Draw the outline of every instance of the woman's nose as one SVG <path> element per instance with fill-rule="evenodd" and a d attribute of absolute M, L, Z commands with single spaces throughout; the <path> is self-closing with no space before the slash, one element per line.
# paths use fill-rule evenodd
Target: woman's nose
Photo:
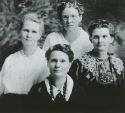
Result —
<path fill-rule="evenodd" d="M 67 21 L 69 24 L 72 20 L 72 18 L 70 17 L 68 17 Z"/>
<path fill-rule="evenodd" d="M 98 40 L 99 42 L 103 42 L 103 38 L 101 36 Z"/>
<path fill-rule="evenodd" d="M 60 67 L 60 62 L 57 62 L 56 65 L 56 67 Z"/>
<path fill-rule="evenodd" d="M 31 38 L 32 34 L 33 33 L 29 32 L 27 34 L 27 38 Z"/>

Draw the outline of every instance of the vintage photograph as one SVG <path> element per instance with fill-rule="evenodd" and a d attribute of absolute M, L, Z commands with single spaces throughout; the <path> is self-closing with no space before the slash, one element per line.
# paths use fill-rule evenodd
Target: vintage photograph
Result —
<path fill-rule="evenodd" d="M 125 0 L 0 0 L 0 113 L 125 113 Z"/>

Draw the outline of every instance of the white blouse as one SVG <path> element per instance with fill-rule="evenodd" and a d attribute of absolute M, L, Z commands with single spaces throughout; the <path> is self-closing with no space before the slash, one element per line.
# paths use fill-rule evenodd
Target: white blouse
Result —
<path fill-rule="evenodd" d="M 43 48 L 46 50 L 48 50 L 48 48 L 57 44 L 69 44 L 71 45 L 71 49 L 73 50 L 75 57 L 75 59 L 79 57 L 84 53 L 89 51 L 93 49 L 93 46 L 89 39 L 89 35 L 81 28 L 78 29 L 80 29 L 80 33 L 79 36 L 74 42 L 70 43 L 67 41 L 61 32 L 54 32 L 49 34 L 46 39 L 44 43 Z"/>
<path fill-rule="evenodd" d="M 39 82 L 40 82 L 46 78 L 48 74 L 47 62 L 45 58 L 45 53 L 43 49 L 38 48 L 36 52 L 32 55 L 28 56 L 25 55 L 22 50 L 10 55 L 5 61 L 2 68 L 0 75 L 0 81 L 2 82 L 0 92 L 1 93 L 7 94 L 7 93 L 24 94 L 28 94 L 32 86 L 33 85 Z M 2 92 L 1 90 L 2 88 L 3 90 Z"/>

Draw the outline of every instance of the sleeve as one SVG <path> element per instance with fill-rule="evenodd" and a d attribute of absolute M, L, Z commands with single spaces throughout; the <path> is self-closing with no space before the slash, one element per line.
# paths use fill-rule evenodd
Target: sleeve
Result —
<path fill-rule="evenodd" d="M 30 109 L 35 109 L 37 108 L 39 104 L 38 104 L 40 99 L 41 99 L 39 91 L 40 86 L 41 85 L 37 84 L 33 86 L 28 94 L 27 99 L 27 103 L 29 104 L 27 104 Z M 34 108 L 32 108 L 32 107 L 33 107 Z"/>
<path fill-rule="evenodd" d="M 44 80 L 49 76 L 49 69 L 47 65 L 47 61 L 46 58 L 44 58 L 42 63 L 43 63 L 42 69 L 42 73 L 38 78 L 37 82 L 39 83 Z"/>
<path fill-rule="evenodd" d="M 74 61 L 73 62 L 69 70 L 68 74 L 70 75 L 74 82 L 75 84 L 78 80 L 78 77 L 81 72 L 81 68 L 80 63 L 78 59 L 77 59 Z"/>
<path fill-rule="evenodd" d="M 4 91 L 3 78 L 6 74 L 9 66 L 8 60 L 9 61 L 8 59 L 10 58 L 6 58 L 6 59 L 2 67 L 0 74 L 0 96 Z"/>
<path fill-rule="evenodd" d="M 33 86 L 28 94 L 30 96 L 36 95 L 37 93 L 38 88 L 39 90 L 39 85 L 37 84 Z"/>
<path fill-rule="evenodd" d="M 115 58 L 114 62 L 115 61 L 114 63 L 113 61 L 113 67 L 114 65 L 113 69 L 114 68 L 117 75 L 117 77 L 118 81 L 117 79 L 118 85 L 125 85 L 125 73 L 124 64 L 122 60 L 118 58 Z"/>
<path fill-rule="evenodd" d="M 75 83 L 80 82 L 84 80 L 86 81 L 86 75 L 88 74 L 87 69 L 84 68 L 81 63 L 77 58 L 72 64 L 68 74 L 69 74 Z"/>
<path fill-rule="evenodd" d="M 4 91 L 3 81 L 2 83 L 3 80 L 3 77 L 5 73 L 6 68 L 5 70 L 5 65 L 4 63 L 1 71 L 0 74 L 0 96 Z"/>
<path fill-rule="evenodd" d="M 37 102 L 38 101 L 42 98 L 43 98 L 43 96 L 44 94 L 42 93 L 46 92 L 45 82 L 44 81 L 42 82 L 37 84 L 33 86 L 28 94 L 28 96 L 29 96 L 31 100 L 33 100 Z"/>
<path fill-rule="evenodd" d="M 40 51 L 39 57 L 35 56 L 39 59 L 36 61 L 40 63 L 39 64 L 40 67 L 38 72 L 40 73 L 38 74 L 37 75 L 36 77 L 35 77 L 33 85 L 34 85 L 43 81 L 44 79 L 45 81 L 45 78 L 49 76 L 49 69 L 47 65 L 47 59 L 45 57 L 45 51 L 43 49 L 41 50 Z M 37 66 L 37 65 L 36 64 L 36 66 Z"/>
<path fill-rule="evenodd" d="M 119 91 L 118 89 L 119 95 L 119 102 L 120 100 L 119 107 L 120 105 L 122 110 L 123 110 L 125 106 L 125 72 L 124 65 L 121 73 L 121 79 L 117 82 L 119 82 L 120 87 L 118 87 Z"/>
<path fill-rule="evenodd" d="M 83 103 L 83 102 L 86 103 L 86 97 L 85 90 L 83 84 L 83 82 L 84 76 L 82 76 L 83 74 L 83 68 L 81 63 L 78 59 L 73 62 L 69 71 L 69 74 L 72 78 L 74 82 L 73 99 L 75 103 L 72 104 L 76 105 L 78 108 L 78 106 L 81 107 L 80 105 L 84 106 Z"/>
<path fill-rule="evenodd" d="M 119 81 L 119 85 L 122 85 L 124 88 L 125 91 L 125 71 L 124 66 L 121 72 L 121 78 L 120 76 L 118 83 Z"/>
<path fill-rule="evenodd" d="M 47 106 L 46 105 L 49 105 L 47 104 L 48 102 L 48 101 L 46 97 L 48 96 L 47 93 L 48 95 L 46 88 L 44 80 L 43 82 L 37 84 L 32 87 L 28 95 L 28 100 L 29 98 L 28 103 L 29 107 L 36 110 L 39 110 Z"/>

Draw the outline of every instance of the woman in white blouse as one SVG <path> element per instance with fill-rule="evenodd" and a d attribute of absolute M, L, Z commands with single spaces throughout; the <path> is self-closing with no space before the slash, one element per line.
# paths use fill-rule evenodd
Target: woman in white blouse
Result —
<path fill-rule="evenodd" d="M 83 30 L 79 25 L 82 20 L 82 14 L 84 13 L 84 9 L 82 4 L 80 4 L 75 0 L 74 1 L 71 0 L 64 2 L 61 2 L 57 8 L 59 16 L 60 21 L 63 27 L 62 31 L 50 33 L 47 37 L 44 43 L 43 48 L 46 50 L 50 47 L 57 44 L 70 44 L 75 56 L 75 59 L 79 57 L 83 52 L 87 52 L 91 50 L 93 47 L 94 46 L 90 43 L 89 36 L 86 31 Z"/>
<path fill-rule="evenodd" d="M 34 84 L 38 83 L 45 79 L 47 77 L 48 73 L 47 62 L 46 63 L 45 52 L 40 48 L 39 48 L 37 43 L 40 38 L 42 35 L 44 29 L 44 25 L 43 21 L 37 14 L 33 12 L 28 12 L 30 13 L 25 14 L 20 25 L 20 34 L 23 47 L 22 50 L 16 52 L 7 57 L 3 65 L 0 75 L 0 94 L 3 94 L 1 100 L 1 105 L 5 106 L 7 108 L 13 109 L 14 107 L 14 110 L 19 109 L 24 103 L 24 98 L 28 93 Z M 18 107 L 15 107 L 15 103 L 16 105 Z"/>
<path fill-rule="evenodd" d="M 7 57 L 3 65 L 0 75 L 0 82 L 1 80 L 0 89 L 0 94 L 4 94 L 2 96 L 2 104 L 7 102 L 7 105 L 12 107 L 12 105 L 15 106 L 16 103 L 18 106 L 18 102 L 21 101 L 22 103 L 22 98 L 21 100 L 20 95 L 27 95 L 33 85 L 40 82 L 45 79 L 45 78 L 48 74 L 47 62 L 46 61 L 45 54 L 44 50 L 40 49 L 38 46 L 37 42 L 40 38 L 42 34 L 44 29 L 44 25 L 43 20 L 39 18 L 37 14 L 33 12 L 32 12 L 25 14 L 25 15 L 22 20 L 22 22 L 20 28 L 20 33 L 21 39 L 23 46 L 22 50 L 18 51 L 15 53 Z M 17 108 L 19 107 L 15 107 L 14 109 L 19 109 Z M 8 103 L 9 101 L 10 103 L 10 104 Z M 13 104 L 12 102 L 13 100 Z"/>

